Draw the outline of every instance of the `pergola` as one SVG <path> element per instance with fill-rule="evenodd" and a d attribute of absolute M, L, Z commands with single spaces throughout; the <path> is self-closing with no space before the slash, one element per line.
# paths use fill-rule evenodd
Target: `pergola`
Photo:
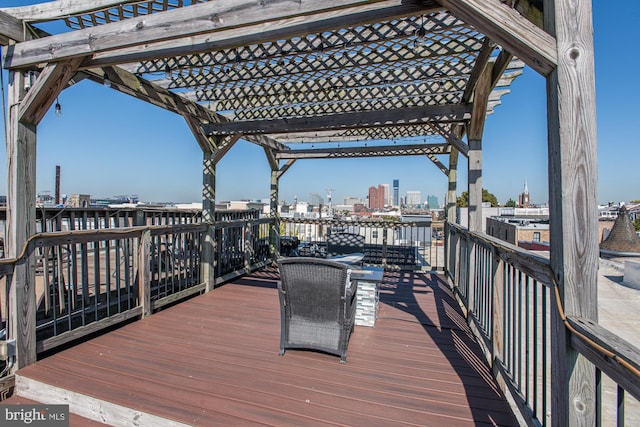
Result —
<path fill-rule="evenodd" d="M 203 219 L 212 224 L 215 195 L 216 164 L 240 138 L 263 147 L 271 168 L 271 212 L 277 215 L 278 181 L 297 159 L 419 155 L 428 157 L 448 178 L 448 219 L 454 220 L 459 154 L 468 158 L 469 230 L 481 231 L 482 177 L 482 143 L 484 123 L 526 64 L 547 79 L 549 194 L 551 213 L 551 260 L 566 314 L 596 319 L 597 235 L 595 98 L 591 9 L 590 1 L 558 0 L 291 1 L 199 0 L 60 0 L 29 6 L 0 9 L 0 41 L 3 45 L 3 67 L 10 72 L 6 256 L 15 257 L 35 229 L 35 157 L 38 125 L 61 91 L 85 78 L 178 114 L 184 117 L 203 153 Z M 554 357 L 555 376 L 563 386 L 553 388 L 553 401 L 571 398 L 567 412 L 552 416 L 557 425 L 579 424 L 583 416 L 594 373 L 568 345 Z M 12 285 L 11 304 L 29 312 L 27 290 Z M 38 28 L 38 22 L 63 21 L 71 31 L 51 35 Z M 27 283 L 28 267 L 16 267 L 14 283 Z M 554 338 L 562 342 L 566 333 L 562 320 L 556 317 Z M 22 354 L 19 367 L 33 363 L 33 356 Z M 27 348 L 32 336 L 22 336 L 17 348 Z M 339 148 L 326 142 L 341 143 Z"/>

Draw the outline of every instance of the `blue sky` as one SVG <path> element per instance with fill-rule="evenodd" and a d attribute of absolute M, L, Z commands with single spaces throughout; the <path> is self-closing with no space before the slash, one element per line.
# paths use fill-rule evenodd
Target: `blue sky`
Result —
<path fill-rule="evenodd" d="M 202 153 L 181 117 L 91 82 L 83 82 L 62 92 L 59 98 L 64 113 L 59 118 L 50 111 L 38 127 L 37 191 L 54 191 L 55 165 L 61 165 L 61 192 L 68 194 L 80 193 L 100 197 L 137 193 L 143 201 L 197 202 L 201 200 Z M 633 124 L 639 115 L 640 86 L 635 83 L 633 72 L 640 66 L 635 30 L 640 19 L 640 0 L 617 0 L 614 8 L 611 1 L 595 0 L 593 4 L 595 53 L 598 148 L 598 190 L 600 202 L 640 199 L 638 168 L 640 160 L 640 141 Z M 494 114 L 487 119 L 483 144 L 483 186 L 496 195 L 501 204 L 518 196 L 527 180 L 532 202 L 547 203 L 547 162 L 545 80 L 527 67 L 523 75 L 517 79 Z M 399 179 L 402 197 L 409 191 L 421 190 L 423 199 L 433 193 L 442 204 L 448 180 L 426 157 L 394 157 L 386 158 L 319 160 L 299 160 L 281 179 L 280 200 L 307 199 L 310 193 L 326 194 L 326 189 L 333 188 L 333 203 L 340 203 L 345 196 L 365 197 L 370 185 L 392 184 L 393 179 Z M 217 200 L 268 198 L 270 170 L 262 148 L 240 140 L 217 166 Z M 459 192 L 466 190 L 466 159 L 460 157 Z M 3 161 L 0 168 L 0 193 L 6 194 L 6 167 Z M 30 4 L 38 1 L 3 0 L 2 6 Z"/>

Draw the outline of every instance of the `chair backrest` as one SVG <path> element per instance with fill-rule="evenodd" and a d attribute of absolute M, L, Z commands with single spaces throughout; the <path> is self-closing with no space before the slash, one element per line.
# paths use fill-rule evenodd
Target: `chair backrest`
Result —
<path fill-rule="evenodd" d="M 327 238 L 327 251 L 329 256 L 336 255 L 354 253 L 364 253 L 364 236 L 352 233 L 332 233 Z"/>
<path fill-rule="evenodd" d="M 340 322 L 344 317 L 344 302 L 345 288 L 349 278 L 349 265 L 319 258 L 303 257 L 296 257 L 278 260 L 282 288 L 285 293 L 286 305 L 285 309 L 287 317 L 297 316 L 314 322 L 331 321 Z"/>

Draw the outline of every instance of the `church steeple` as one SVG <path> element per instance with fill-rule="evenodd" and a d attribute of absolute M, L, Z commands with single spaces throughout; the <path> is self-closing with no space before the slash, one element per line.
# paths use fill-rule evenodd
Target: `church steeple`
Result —
<path fill-rule="evenodd" d="M 518 207 L 525 208 L 529 207 L 530 205 L 530 199 L 529 195 L 527 179 L 525 179 L 523 193 L 520 194 L 518 198 Z"/>

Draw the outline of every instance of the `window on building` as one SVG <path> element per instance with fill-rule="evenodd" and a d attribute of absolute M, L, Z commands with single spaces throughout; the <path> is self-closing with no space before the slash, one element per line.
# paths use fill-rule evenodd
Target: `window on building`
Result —
<path fill-rule="evenodd" d="M 534 232 L 533 235 L 533 241 L 536 242 L 540 242 L 540 232 Z"/>
<path fill-rule="evenodd" d="M 373 239 L 377 239 L 378 237 L 378 231 L 376 230 L 372 230 L 372 237 Z"/>

